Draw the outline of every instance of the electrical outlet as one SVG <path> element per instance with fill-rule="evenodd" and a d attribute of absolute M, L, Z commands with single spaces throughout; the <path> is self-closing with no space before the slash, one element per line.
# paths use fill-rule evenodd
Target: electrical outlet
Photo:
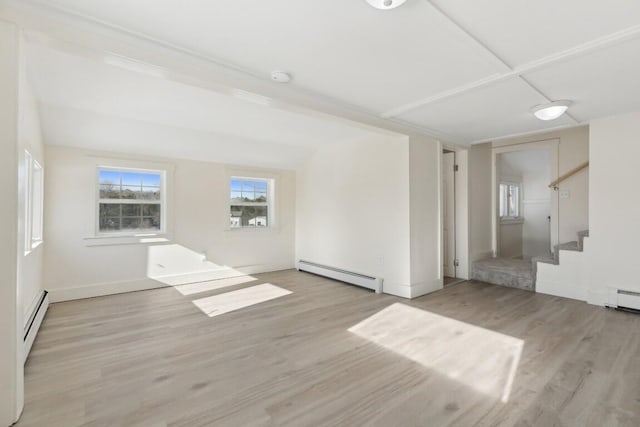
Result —
<path fill-rule="evenodd" d="M 560 190 L 559 195 L 561 199 L 566 199 L 570 198 L 570 191 L 568 190 Z"/>
<path fill-rule="evenodd" d="M 384 259 L 383 256 L 378 256 L 377 259 L 378 264 L 381 265 L 384 263 Z"/>

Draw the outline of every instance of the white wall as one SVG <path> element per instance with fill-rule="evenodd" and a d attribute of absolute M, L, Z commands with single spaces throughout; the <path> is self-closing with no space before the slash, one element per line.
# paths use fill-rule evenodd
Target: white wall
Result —
<path fill-rule="evenodd" d="M 410 194 L 410 226 L 411 262 L 411 297 L 416 297 L 443 288 L 442 253 L 443 245 L 442 241 L 441 218 L 443 214 L 441 187 L 441 161 L 442 145 L 432 138 L 411 136 L 409 146 Z"/>
<path fill-rule="evenodd" d="M 18 213 L 18 130 L 20 54 L 19 30 L 14 24 L 0 20 L 0 197 L 2 204 L 0 211 L 0 426 L 10 425 L 17 420 L 23 405 L 23 358 L 22 354 L 23 338 L 22 300 L 17 283 L 17 251 L 19 238 L 17 225 Z"/>
<path fill-rule="evenodd" d="M 492 148 L 491 143 L 473 145 L 469 151 L 469 252 L 470 262 L 491 256 L 493 252 L 492 223 L 492 193 L 491 189 L 492 183 Z"/>
<path fill-rule="evenodd" d="M 207 279 L 200 274 L 227 265 L 247 273 L 293 268 L 295 223 L 295 172 L 249 169 L 213 163 L 179 160 L 167 160 L 97 152 L 54 146 L 46 146 L 45 241 L 45 286 L 54 301 L 163 286 L 165 282 L 158 280 L 158 268 L 173 276 L 196 274 L 202 279 Z M 91 239 L 95 234 L 96 167 L 107 164 L 122 166 L 169 170 L 167 216 L 170 248 L 164 242 L 109 244 L 109 239 Z M 277 227 L 267 230 L 229 230 L 228 179 L 232 174 L 263 175 L 276 179 Z"/>
<path fill-rule="evenodd" d="M 640 240 L 640 202 L 638 196 L 638 185 L 640 181 L 640 169 L 637 164 L 640 157 L 640 112 L 612 117 L 592 121 L 590 127 L 590 139 L 591 161 L 589 175 L 589 203 L 590 237 L 584 251 L 588 258 L 589 302 L 602 304 L 607 287 L 640 292 L 640 264 L 638 260 L 638 247 Z"/>
<path fill-rule="evenodd" d="M 30 86 L 23 73 L 20 80 L 19 147 L 18 151 L 19 161 L 19 173 L 21 186 L 25 183 L 25 150 L 29 151 L 33 159 L 46 169 L 38 106 Z M 44 242 L 32 250 L 25 247 L 25 239 L 21 237 L 18 241 L 18 281 L 21 292 L 21 297 L 25 323 L 28 318 L 36 300 L 42 289 L 42 285 Z M 26 190 L 21 187 L 19 199 L 18 232 L 20 236 L 25 236 L 25 220 Z"/>
<path fill-rule="evenodd" d="M 411 296 L 410 256 L 409 171 L 409 148 L 408 137 L 379 137 L 356 142 L 332 144 L 319 148 L 311 158 L 298 172 L 296 205 L 297 203 L 296 259 L 302 259 L 384 278 L 384 292 L 407 297 Z"/>

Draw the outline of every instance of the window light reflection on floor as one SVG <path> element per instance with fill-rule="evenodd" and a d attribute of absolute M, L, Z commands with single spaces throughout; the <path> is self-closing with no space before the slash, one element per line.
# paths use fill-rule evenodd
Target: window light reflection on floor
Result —
<path fill-rule="evenodd" d="M 193 304 L 210 317 L 214 317 L 223 314 L 244 308 L 291 294 L 293 292 L 268 283 L 266 283 L 234 291 L 194 300 Z"/>
<path fill-rule="evenodd" d="M 509 397 L 520 359 L 524 344 L 523 340 L 506 335 L 400 303 L 395 303 L 349 329 L 353 333 L 387 349 L 485 394 L 495 397 L 506 403 Z"/>
<path fill-rule="evenodd" d="M 192 283 L 181 285 L 176 285 L 173 287 L 181 293 L 181 294 L 186 296 L 209 291 L 256 281 L 257 279 L 251 276 L 241 276 L 237 277 L 233 277 L 225 279 L 211 280 L 209 281 Z"/>

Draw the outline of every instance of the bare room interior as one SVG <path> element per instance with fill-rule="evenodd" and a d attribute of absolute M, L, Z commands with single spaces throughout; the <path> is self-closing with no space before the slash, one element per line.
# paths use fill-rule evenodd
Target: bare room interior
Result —
<path fill-rule="evenodd" d="M 0 426 L 32 427 L 119 426 L 640 426 L 640 266 L 638 262 L 640 155 L 640 2 L 633 0 L 487 0 L 293 0 L 177 1 L 157 0 L 0 0 L 0 238 Z"/>

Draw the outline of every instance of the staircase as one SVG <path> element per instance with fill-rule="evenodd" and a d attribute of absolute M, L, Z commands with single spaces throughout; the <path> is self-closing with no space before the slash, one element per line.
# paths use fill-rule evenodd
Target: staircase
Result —
<path fill-rule="evenodd" d="M 534 257 L 530 259 L 489 258 L 473 262 L 471 275 L 472 279 L 498 285 L 533 291 L 536 291 L 536 286 L 538 271 L 538 263 L 550 264 L 558 266 L 560 263 L 560 255 L 561 251 L 579 252 L 583 251 L 585 237 L 589 237 L 589 230 L 584 230 L 577 234 L 578 240 L 555 245 L 552 256 L 542 257 Z"/>

